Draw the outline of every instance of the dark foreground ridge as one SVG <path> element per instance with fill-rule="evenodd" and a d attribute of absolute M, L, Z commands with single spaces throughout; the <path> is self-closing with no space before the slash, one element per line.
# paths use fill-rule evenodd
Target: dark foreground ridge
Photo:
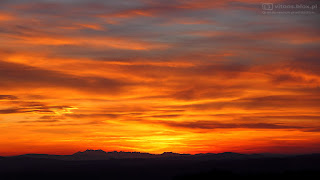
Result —
<path fill-rule="evenodd" d="M 87 150 L 82 152 L 78 152 L 72 155 L 29 154 L 9 157 L 0 157 L 0 172 L 2 179 L 14 180 L 17 179 L 65 179 L 115 179 L 119 180 L 123 179 L 156 180 L 163 180 L 214 179 L 233 177 L 239 178 L 254 179 L 287 178 L 299 177 L 303 178 L 310 177 L 320 177 L 320 154 L 300 155 L 294 155 L 256 154 L 240 154 L 231 152 L 216 154 L 197 154 L 193 155 L 187 154 L 180 154 L 168 152 L 161 154 L 154 154 L 134 152 L 105 152 L 101 150 Z"/>

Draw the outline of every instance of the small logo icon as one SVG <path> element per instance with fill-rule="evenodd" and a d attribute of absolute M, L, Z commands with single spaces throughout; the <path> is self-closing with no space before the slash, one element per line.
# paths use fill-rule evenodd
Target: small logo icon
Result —
<path fill-rule="evenodd" d="M 273 3 L 262 3 L 262 9 L 265 10 L 269 11 L 273 10 Z"/>

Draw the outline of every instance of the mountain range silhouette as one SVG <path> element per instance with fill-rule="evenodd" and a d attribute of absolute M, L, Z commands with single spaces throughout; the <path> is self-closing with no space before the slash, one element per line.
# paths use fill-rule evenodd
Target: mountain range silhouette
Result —
<path fill-rule="evenodd" d="M 1 179 L 8 180 L 24 179 L 41 180 L 66 180 L 75 179 L 79 180 L 86 179 L 101 179 L 132 180 L 136 179 L 143 180 L 186 180 L 193 179 L 200 180 L 230 178 L 261 179 L 281 178 L 285 179 L 290 178 L 320 178 L 320 154 L 292 155 L 270 154 L 242 154 L 230 152 L 221 153 L 187 154 L 182 154 L 170 152 L 166 152 L 161 154 L 155 154 L 136 152 L 125 152 L 119 151 L 106 152 L 102 150 L 89 150 L 77 152 L 71 155 L 28 154 L 6 157 L 0 157 L 0 169 Z"/>
<path fill-rule="evenodd" d="M 182 154 L 170 152 L 165 152 L 161 154 L 155 154 L 136 152 L 130 152 L 118 151 L 106 152 L 100 149 L 96 150 L 88 149 L 86 150 L 77 152 L 71 155 L 61 155 L 39 154 L 25 154 L 20 156 L 24 157 L 37 158 L 53 159 L 62 160 L 99 160 L 122 159 L 181 159 L 190 160 L 194 159 L 195 160 L 208 160 L 231 159 L 252 159 L 256 158 L 277 157 L 285 157 L 290 155 L 276 154 L 243 154 L 230 152 L 218 153 L 209 153 L 193 154 L 195 155 L 189 154 Z"/>

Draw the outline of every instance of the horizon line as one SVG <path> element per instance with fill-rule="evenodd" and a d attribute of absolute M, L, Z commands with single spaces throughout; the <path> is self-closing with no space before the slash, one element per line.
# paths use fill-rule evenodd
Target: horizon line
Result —
<path fill-rule="evenodd" d="M 222 154 L 229 153 L 247 155 L 263 154 L 282 155 L 305 155 L 320 154 L 320 152 L 315 152 L 317 153 L 312 152 L 308 153 L 273 153 L 269 152 L 257 153 L 248 153 L 230 152 L 228 151 L 216 153 L 211 152 L 201 153 L 180 153 L 169 151 L 165 151 L 161 153 L 154 153 L 135 151 L 105 151 L 101 149 L 87 149 L 83 151 L 77 151 L 71 154 L 56 154 L 38 153 L 27 153 L 23 154 L 13 155 L 6 156 L 0 155 L 0 157 L 11 157 L 27 155 L 49 155 L 66 156 L 70 156 L 75 154 L 79 152 L 92 151 L 102 151 L 106 153 L 137 153 L 144 154 L 157 155 L 161 155 L 167 153 L 169 153 L 181 155 L 192 155 L 209 154 Z"/>

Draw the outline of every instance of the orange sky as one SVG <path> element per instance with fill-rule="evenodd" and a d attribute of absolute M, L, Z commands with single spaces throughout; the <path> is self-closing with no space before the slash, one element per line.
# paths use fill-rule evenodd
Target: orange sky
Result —
<path fill-rule="evenodd" d="M 35 0 L 25 1 L 0 1 L 0 156 L 33 153 L 68 154 L 87 149 L 102 149 L 106 151 L 137 151 L 155 153 L 169 151 L 181 153 L 216 153 L 228 151 L 243 153 L 311 153 L 320 151 L 320 61 L 319 14 L 305 15 L 262 15 L 261 1 L 245 0 L 215 2 L 207 0 L 195 0 L 153 1 L 137 0 L 110 2 L 99 0 L 62 1 L 58 0 Z M 281 1 L 287 3 L 294 1 Z"/>

